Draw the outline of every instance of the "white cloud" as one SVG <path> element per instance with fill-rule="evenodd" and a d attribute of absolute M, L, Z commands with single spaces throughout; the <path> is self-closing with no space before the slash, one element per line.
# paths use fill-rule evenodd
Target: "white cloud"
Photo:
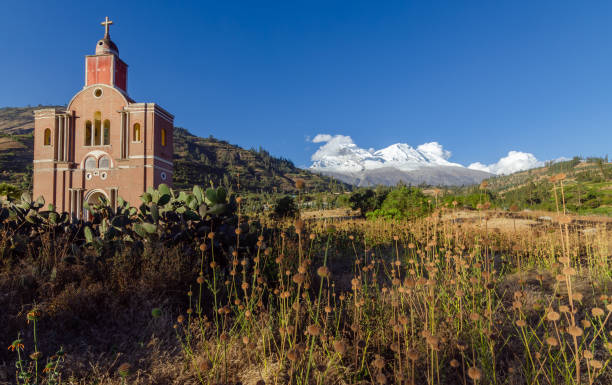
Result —
<path fill-rule="evenodd" d="M 445 159 L 449 159 L 452 155 L 450 151 L 444 150 L 442 145 L 437 142 L 430 142 L 417 146 L 417 150 L 424 153 L 438 158 Z"/>
<path fill-rule="evenodd" d="M 328 134 L 317 134 L 312 140 L 313 143 L 330 142 L 328 141 L 332 140 L 332 136 Z"/>
<path fill-rule="evenodd" d="M 469 165 L 468 168 L 478 170 L 490 172 L 499 175 L 505 174 L 504 175 L 537 167 L 541 167 L 544 166 L 544 162 L 537 159 L 533 154 L 517 151 L 509 151 L 508 155 L 502 158 L 497 162 L 489 165 L 485 165 L 479 162 L 476 162 Z"/>
<path fill-rule="evenodd" d="M 316 164 L 324 163 L 328 167 L 349 168 L 353 170 L 358 170 L 363 168 L 361 161 L 371 157 L 370 151 L 360 148 L 355 144 L 350 136 L 338 135 L 333 136 L 325 134 L 318 134 L 312 141 L 316 143 L 325 143 L 311 156 L 311 160 Z"/>

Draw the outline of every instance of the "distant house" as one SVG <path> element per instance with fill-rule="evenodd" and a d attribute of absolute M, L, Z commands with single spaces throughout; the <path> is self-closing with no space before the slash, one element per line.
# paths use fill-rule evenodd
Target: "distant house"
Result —
<path fill-rule="evenodd" d="M 95 54 L 85 56 L 85 85 L 70 101 L 66 109 L 42 109 L 35 111 L 33 197 L 43 196 L 46 202 L 54 204 L 57 210 L 71 213 L 74 220 L 84 217 L 83 202 L 98 203 L 100 197 L 104 197 L 112 207 L 116 207 L 118 196 L 136 206 L 139 197 L 150 187 L 157 187 L 160 183 L 172 184 L 173 170 L 173 115 L 154 103 L 137 103 L 127 95 L 127 64 L 119 58 L 119 51 L 116 44 L 110 39 L 109 26 L 113 23 L 107 19 L 101 24 L 105 27 L 105 36 L 96 43 Z"/>

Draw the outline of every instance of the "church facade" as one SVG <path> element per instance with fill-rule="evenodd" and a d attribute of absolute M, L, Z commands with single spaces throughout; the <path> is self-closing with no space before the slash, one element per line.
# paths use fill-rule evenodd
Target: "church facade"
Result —
<path fill-rule="evenodd" d="M 154 103 L 137 103 L 127 95 L 127 64 L 120 59 L 117 45 L 110 39 L 109 26 L 113 23 L 106 18 L 104 37 L 96 43 L 95 54 L 85 56 L 85 85 L 70 101 L 65 109 L 42 109 L 35 111 L 33 183 L 33 198 L 43 196 L 47 204 L 54 204 L 58 212 L 69 212 L 74 220 L 84 218 L 83 202 L 98 203 L 100 197 L 104 197 L 115 208 L 119 197 L 137 206 L 141 195 L 150 187 L 156 188 L 161 182 L 172 186 L 173 166 L 173 115 Z"/>

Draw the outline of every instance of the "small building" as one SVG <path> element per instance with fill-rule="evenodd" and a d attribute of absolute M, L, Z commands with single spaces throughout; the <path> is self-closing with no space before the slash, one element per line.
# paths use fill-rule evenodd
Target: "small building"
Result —
<path fill-rule="evenodd" d="M 150 187 L 156 188 L 161 182 L 172 186 L 173 166 L 173 115 L 154 103 L 137 103 L 127 95 L 128 65 L 120 59 L 118 47 L 110 38 L 109 28 L 112 22 L 107 19 L 101 24 L 105 27 L 104 37 L 96 43 L 95 54 L 85 56 L 85 85 L 69 102 L 66 109 L 42 109 L 35 111 L 33 183 L 33 198 L 43 196 L 47 204 L 53 204 L 58 212 L 69 212 L 75 220 L 84 218 L 83 202 L 99 203 L 99 198 L 104 197 L 112 207 L 116 207 L 119 196 L 133 205 L 138 205 L 139 197 Z"/>

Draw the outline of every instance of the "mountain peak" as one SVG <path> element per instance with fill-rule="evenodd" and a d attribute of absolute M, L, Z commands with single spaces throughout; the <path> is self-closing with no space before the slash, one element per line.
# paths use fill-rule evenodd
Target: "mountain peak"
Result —
<path fill-rule="evenodd" d="M 449 162 L 450 152 L 446 151 L 436 142 L 427 143 L 414 148 L 406 143 L 396 143 L 377 151 L 372 152 L 361 148 L 350 140 L 334 140 L 329 141 L 312 156 L 313 164 L 310 168 L 318 171 L 355 172 L 391 167 L 404 171 L 413 171 L 424 167 L 439 166 L 445 166 L 464 167 L 459 164 Z"/>
<path fill-rule="evenodd" d="M 441 184 L 456 185 L 477 183 L 493 174 L 481 171 L 470 170 L 459 164 L 447 161 L 452 154 L 444 149 L 438 142 L 431 142 L 420 145 L 416 148 L 404 143 L 396 143 L 377 151 L 363 149 L 357 146 L 349 136 L 336 135 L 317 136 L 317 142 L 325 142 L 312 157 L 313 163 L 310 169 L 319 173 L 332 176 L 348 183 L 359 185 L 386 184 L 395 184 L 400 181 L 413 184 Z"/>

